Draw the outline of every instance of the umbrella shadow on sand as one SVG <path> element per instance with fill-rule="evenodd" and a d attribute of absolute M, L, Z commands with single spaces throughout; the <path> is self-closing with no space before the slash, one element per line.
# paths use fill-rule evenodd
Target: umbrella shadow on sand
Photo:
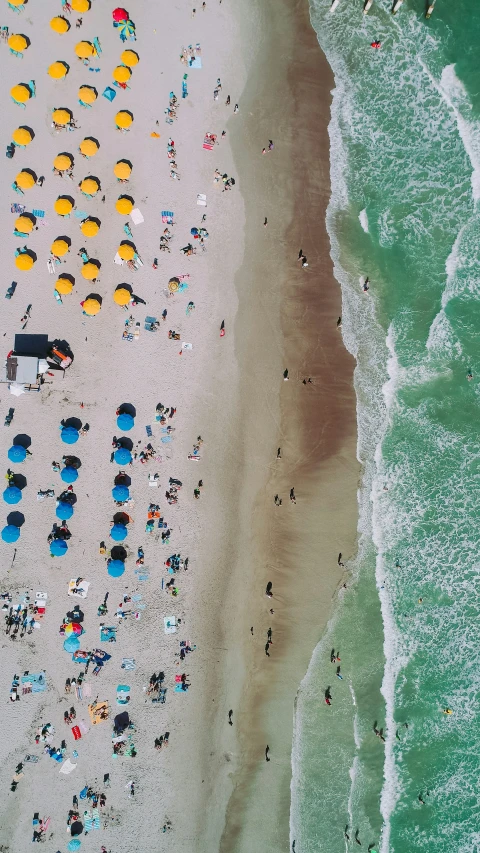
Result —
<path fill-rule="evenodd" d="M 23 474 L 19 474 L 15 473 L 12 478 L 13 485 L 17 487 L 18 489 L 23 490 L 27 485 L 27 479 Z"/>
<path fill-rule="evenodd" d="M 118 415 L 123 414 L 127 414 L 131 415 L 134 419 L 136 416 L 136 407 L 129 403 L 124 403 L 119 406 L 118 411 Z"/>
<path fill-rule="evenodd" d="M 82 422 L 79 418 L 75 417 L 69 417 L 71 418 L 61 420 L 61 425 L 66 428 L 71 427 L 79 431 L 82 427 Z"/>
<path fill-rule="evenodd" d="M 133 448 L 133 441 L 129 438 L 125 436 L 123 436 L 118 439 L 118 442 L 119 446 L 125 448 L 131 452 L 132 452 Z"/>
<path fill-rule="evenodd" d="M 119 485 L 123 485 L 127 487 L 131 486 L 131 478 L 129 475 L 125 474 L 118 474 L 114 479 L 114 484 L 115 486 Z"/>
<path fill-rule="evenodd" d="M 32 442 L 31 437 L 26 434 L 17 434 L 13 440 L 13 445 L 20 445 L 26 450 L 31 446 Z"/>

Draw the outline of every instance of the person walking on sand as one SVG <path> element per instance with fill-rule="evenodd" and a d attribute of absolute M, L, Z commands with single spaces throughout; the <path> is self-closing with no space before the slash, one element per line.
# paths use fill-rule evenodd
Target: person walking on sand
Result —
<path fill-rule="evenodd" d="M 296 499 L 295 494 L 293 486 L 290 491 L 290 499 L 293 504 L 296 504 Z"/>
<path fill-rule="evenodd" d="M 267 227 L 268 221 L 266 216 L 264 219 L 264 227 Z"/>
<path fill-rule="evenodd" d="M 270 760 L 269 754 L 270 748 L 269 750 L 269 746 L 267 743 L 265 750 L 265 758 L 266 762 L 269 762 Z"/>
<path fill-rule="evenodd" d="M 228 95 L 226 100 L 225 105 L 228 106 L 230 105 L 230 95 Z"/>
<path fill-rule="evenodd" d="M 269 140 L 268 146 L 268 150 L 271 151 L 274 149 L 274 144 L 272 140 Z"/>
<path fill-rule="evenodd" d="M 228 715 L 228 724 L 231 726 L 233 726 L 233 719 L 232 721 L 233 714 L 233 710 L 229 710 Z"/>
<path fill-rule="evenodd" d="M 288 369 L 285 369 L 283 373 L 283 377 L 284 381 L 288 381 L 289 377 L 289 373 Z"/>
<path fill-rule="evenodd" d="M 267 584 L 266 589 L 266 593 L 265 593 L 267 597 L 272 598 L 273 596 L 272 590 L 273 586 L 272 582 L 269 581 Z"/>

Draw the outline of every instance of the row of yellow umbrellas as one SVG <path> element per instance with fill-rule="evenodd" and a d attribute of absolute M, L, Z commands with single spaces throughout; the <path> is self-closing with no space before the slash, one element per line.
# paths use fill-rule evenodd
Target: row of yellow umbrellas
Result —
<path fill-rule="evenodd" d="M 13 141 L 18 145 L 24 147 L 31 143 L 35 135 L 32 129 L 26 126 L 21 126 L 14 130 L 12 137 Z M 80 152 L 86 157 L 92 157 L 97 153 L 100 147 L 99 141 L 92 137 L 86 137 L 79 145 Z M 66 116 L 56 116 L 62 121 L 68 116 L 69 121 L 72 115 L 66 110 L 59 110 L 54 113 L 65 112 Z M 62 171 L 60 166 L 55 167 Z"/>
<path fill-rule="evenodd" d="M 57 214 L 61 216 L 68 216 L 74 208 L 74 200 L 68 196 L 59 196 L 54 204 L 54 209 Z M 126 195 L 122 195 L 118 199 L 115 206 L 118 213 L 123 216 L 130 213 L 134 206 L 134 201 L 132 197 Z"/>

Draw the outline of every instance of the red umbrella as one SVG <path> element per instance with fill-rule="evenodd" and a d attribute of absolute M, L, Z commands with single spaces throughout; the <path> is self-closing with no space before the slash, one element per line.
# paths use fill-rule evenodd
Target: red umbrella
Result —
<path fill-rule="evenodd" d="M 123 8 L 117 7 L 112 13 L 113 18 L 115 22 L 126 21 L 129 19 L 129 13 Z"/>

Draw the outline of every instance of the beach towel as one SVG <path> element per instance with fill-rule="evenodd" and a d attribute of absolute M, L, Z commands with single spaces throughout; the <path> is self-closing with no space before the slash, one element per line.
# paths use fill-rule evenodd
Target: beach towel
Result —
<path fill-rule="evenodd" d="M 152 434 L 152 429 L 151 425 L 147 425 L 145 426 L 147 437 L 152 437 L 153 433 Z"/>
<path fill-rule="evenodd" d="M 174 688 L 174 690 L 175 692 L 180 693 L 186 693 L 187 691 L 186 689 L 185 691 L 181 685 L 179 685 Z"/>
<path fill-rule="evenodd" d="M 41 671 L 42 672 L 22 676 L 22 693 L 37 693 L 45 691 L 46 687 L 46 681 L 45 672 Z"/>
<path fill-rule="evenodd" d="M 90 697 L 92 692 L 92 689 L 90 684 L 83 684 L 82 686 L 83 694 L 85 698 Z"/>
<path fill-rule="evenodd" d="M 89 729 L 89 727 L 86 722 L 83 719 L 79 721 L 79 727 L 82 735 L 84 735 L 88 733 Z"/>
<path fill-rule="evenodd" d="M 96 725 L 105 721 L 108 719 L 108 702 L 105 701 L 93 703 L 88 706 L 88 711 L 90 719 L 92 725 Z"/>
<path fill-rule="evenodd" d="M 203 206 L 207 206 L 207 198 L 205 194 L 199 194 L 201 193 L 197 194 L 197 205 Z"/>
<path fill-rule="evenodd" d="M 69 774 L 75 769 L 77 765 L 72 763 L 70 759 L 66 759 L 59 771 L 59 773 L 65 774 Z"/>
<path fill-rule="evenodd" d="M 135 225 L 138 225 L 144 222 L 144 218 L 142 214 L 138 208 L 134 208 L 130 213 L 130 216 Z"/>
<path fill-rule="evenodd" d="M 34 209 L 33 208 L 32 213 L 36 218 L 43 218 L 45 215 L 45 211 L 40 209 Z M 23 210 L 25 209 L 24 207 Z"/>
<path fill-rule="evenodd" d="M 84 821 L 84 827 L 85 833 L 92 831 L 93 827 L 93 819 L 92 815 L 90 811 L 85 810 L 83 815 Z"/>
<path fill-rule="evenodd" d="M 121 668 L 127 670 L 125 671 L 135 670 L 136 666 L 135 659 L 123 658 L 122 661 Z"/>
<path fill-rule="evenodd" d="M 192 68 L 198 69 L 202 68 L 202 61 L 201 57 L 197 56 L 198 57 L 191 58 L 189 62 L 189 67 Z"/>
<path fill-rule="evenodd" d="M 81 701 L 83 698 L 83 692 L 82 685 L 78 685 L 78 683 L 75 688 L 75 692 L 77 699 Z"/>
<path fill-rule="evenodd" d="M 116 642 L 116 628 L 114 627 L 100 626 L 100 640 L 103 642 Z"/>
<path fill-rule="evenodd" d="M 72 727 L 71 731 L 75 741 L 81 739 L 81 734 L 79 726 L 76 725 Z"/>
<path fill-rule="evenodd" d="M 74 213 L 75 217 L 78 218 L 83 219 L 87 217 L 89 213 L 78 210 L 75 210 Z"/>
<path fill-rule="evenodd" d="M 93 823 L 93 828 L 98 831 L 101 827 L 100 819 L 100 815 L 98 809 L 93 809 L 92 811 Z"/>
<path fill-rule="evenodd" d="M 68 590 L 68 595 L 71 596 L 85 598 L 87 597 L 90 582 L 83 580 L 77 585 L 77 579 L 74 578 L 69 581 Z M 76 589 L 76 592 L 72 591 Z"/>

